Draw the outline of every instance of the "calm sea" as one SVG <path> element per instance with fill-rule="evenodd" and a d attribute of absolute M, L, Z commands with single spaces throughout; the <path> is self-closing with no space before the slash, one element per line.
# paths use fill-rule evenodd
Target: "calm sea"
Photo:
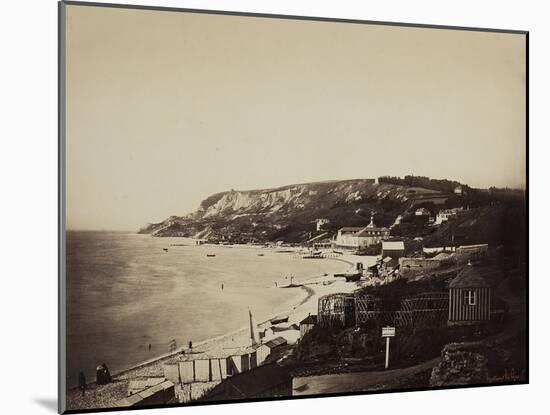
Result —
<path fill-rule="evenodd" d="M 343 270 L 347 266 L 337 261 L 299 259 L 290 255 L 260 248 L 195 246 L 193 240 L 182 238 L 155 238 L 151 236 L 117 232 L 76 231 L 67 233 L 67 365 L 69 386 L 75 384 L 79 371 L 84 371 L 88 380 L 95 379 L 95 366 L 104 362 L 115 372 L 168 352 L 168 344 L 174 338 L 180 348 L 191 340 L 197 342 L 236 330 L 248 324 L 248 308 L 252 310 L 257 321 L 262 321 L 300 301 L 306 294 L 300 289 L 281 289 L 274 286 L 288 284 L 291 273 L 297 282 L 311 277 Z M 186 246 L 171 246 L 171 244 L 186 244 Z"/>

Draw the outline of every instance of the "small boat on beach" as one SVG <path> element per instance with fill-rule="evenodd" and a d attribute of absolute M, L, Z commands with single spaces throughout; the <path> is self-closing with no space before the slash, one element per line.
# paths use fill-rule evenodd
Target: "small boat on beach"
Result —
<path fill-rule="evenodd" d="M 216 255 L 214 254 L 206 254 L 207 257 L 216 257 Z"/>
<path fill-rule="evenodd" d="M 344 276 L 346 280 L 346 282 L 352 282 L 359 281 L 362 276 L 362 273 L 358 272 L 354 272 L 356 273 L 345 273 Z"/>
<path fill-rule="evenodd" d="M 264 254 L 260 254 L 262 253 L 258 254 L 258 256 L 264 256 Z"/>
<path fill-rule="evenodd" d="M 166 252 L 168 252 L 168 248 L 164 248 L 162 249 Z"/>
<path fill-rule="evenodd" d="M 310 253 L 303 256 L 301 257 L 304 259 L 324 259 L 324 256 L 322 255 L 322 251 L 310 251 Z"/>
<path fill-rule="evenodd" d="M 344 277 L 347 282 L 350 282 L 359 281 L 363 275 L 363 273 L 362 264 L 360 267 L 358 264 L 357 268 L 348 269 L 348 270 L 343 273 L 337 273 L 333 274 L 335 278 L 336 277 Z"/>
<path fill-rule="evenodd" d="M 289 316 L 279 316 L 281 317 L 274 318 L 270 320 L 270 323 L 274 325 L 276 324 L 288 322 L 289 318 Z"/>

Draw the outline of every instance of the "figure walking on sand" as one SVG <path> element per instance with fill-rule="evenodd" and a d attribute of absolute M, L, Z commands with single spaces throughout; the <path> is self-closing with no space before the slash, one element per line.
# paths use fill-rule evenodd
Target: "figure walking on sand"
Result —
<path fill-rule="evenodd" d="M 78 386 L 82 393 L 83 398 L 85 396 L 86 384 L 86 378 L 83 372 L 82 371 L 79 373 L 78 380 Z"/>
<path fill-rule="evenodd" d="M 103 367 L 100 365 L 99 364 L 96 368 L 96 383 L 97 385 L 101 385 L 105 384 L 104 378 L 104 374 Z"/>
<path fill-rule="evenodd" d="M 224 289 L 224 285 L 222 282 L 221 287 L 222 292 Z"/>
<path fill-rule="evenodd" d="M 112 378 L 109 370 L 106 364 L 104 363 L 102 363 L 103 372 L 104 382 L 106 383 L 110 383 L 112 380 Z"/>

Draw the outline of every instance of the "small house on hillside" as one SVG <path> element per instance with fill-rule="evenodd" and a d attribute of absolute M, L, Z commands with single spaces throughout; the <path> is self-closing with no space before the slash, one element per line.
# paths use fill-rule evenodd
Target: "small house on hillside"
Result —
<path fill-rule="evenodd" d="M 435 221 L 435 225 L 439 225 L 443 223 L 443 222 L 447 222 L 448 220 L 457 216 L 464 209 L 460 208 L 455 208 L 451 209 L 445 209 L 441 210 L 437 213 Z"/>
<path fill-rule="evenodd" d="M 449 288 L 449 325 L 471 325 L 483 323 L 490 320 L 491 310 L 491 287 L 480 271 L 480 267 L 475 266 L 470 263 L 451 281 Z"/>
<path fill-rule="evenodd" d="M 287 340 L 281 336 L 279 336 L 268 341 L 258 346 L 256 350 L 256 354 L 259 362 L 263 363 L 270 354 L 278 350 L 282 347 L 288 344 Z"/>
<path fill-rule="evenodd" d="M 399 258 L 405 255 L 405 247 L 403 241 L 382 241 L 382 257 L 386 257 Z"/>
<path fill-rule="evenodd" d="M 421 207 L 423 208 L 418 208 L 415 212 L 415 216 L 424 216 L 428 217 L 431 215 L 430 211 L 425 208 Z"/>
<path fill-rule="evenodd" d="M 319 218 L 321 219 L 316 219 L 315 223 L 316 225 L 316 231 L 321 231 L 326 227 L 324 226 L 330 223 L 330 220 L 326 218 Z"/>
<path fill-rule="evenodd" d="M 306 333 L 307 333 L 314 328 L 317 323 L 317 316 L 315 315 L 309 315 L 301 321 L 300 322 L 300 338 L 304 337 Z"/>

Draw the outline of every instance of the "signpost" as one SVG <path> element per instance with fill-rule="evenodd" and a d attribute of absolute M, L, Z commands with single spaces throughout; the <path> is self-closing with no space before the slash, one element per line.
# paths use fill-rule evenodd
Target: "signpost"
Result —
<path fill-rule="evenodd" d="M 386 370 L 389 366 L 389 357 L 390 339 L 391 337 L 395 337 L 395 327 L 383 327 L 382 330 L 382 335 L 383 339 L 385 336 L 386 340 L 386 347 L 385 366 Z"/>

